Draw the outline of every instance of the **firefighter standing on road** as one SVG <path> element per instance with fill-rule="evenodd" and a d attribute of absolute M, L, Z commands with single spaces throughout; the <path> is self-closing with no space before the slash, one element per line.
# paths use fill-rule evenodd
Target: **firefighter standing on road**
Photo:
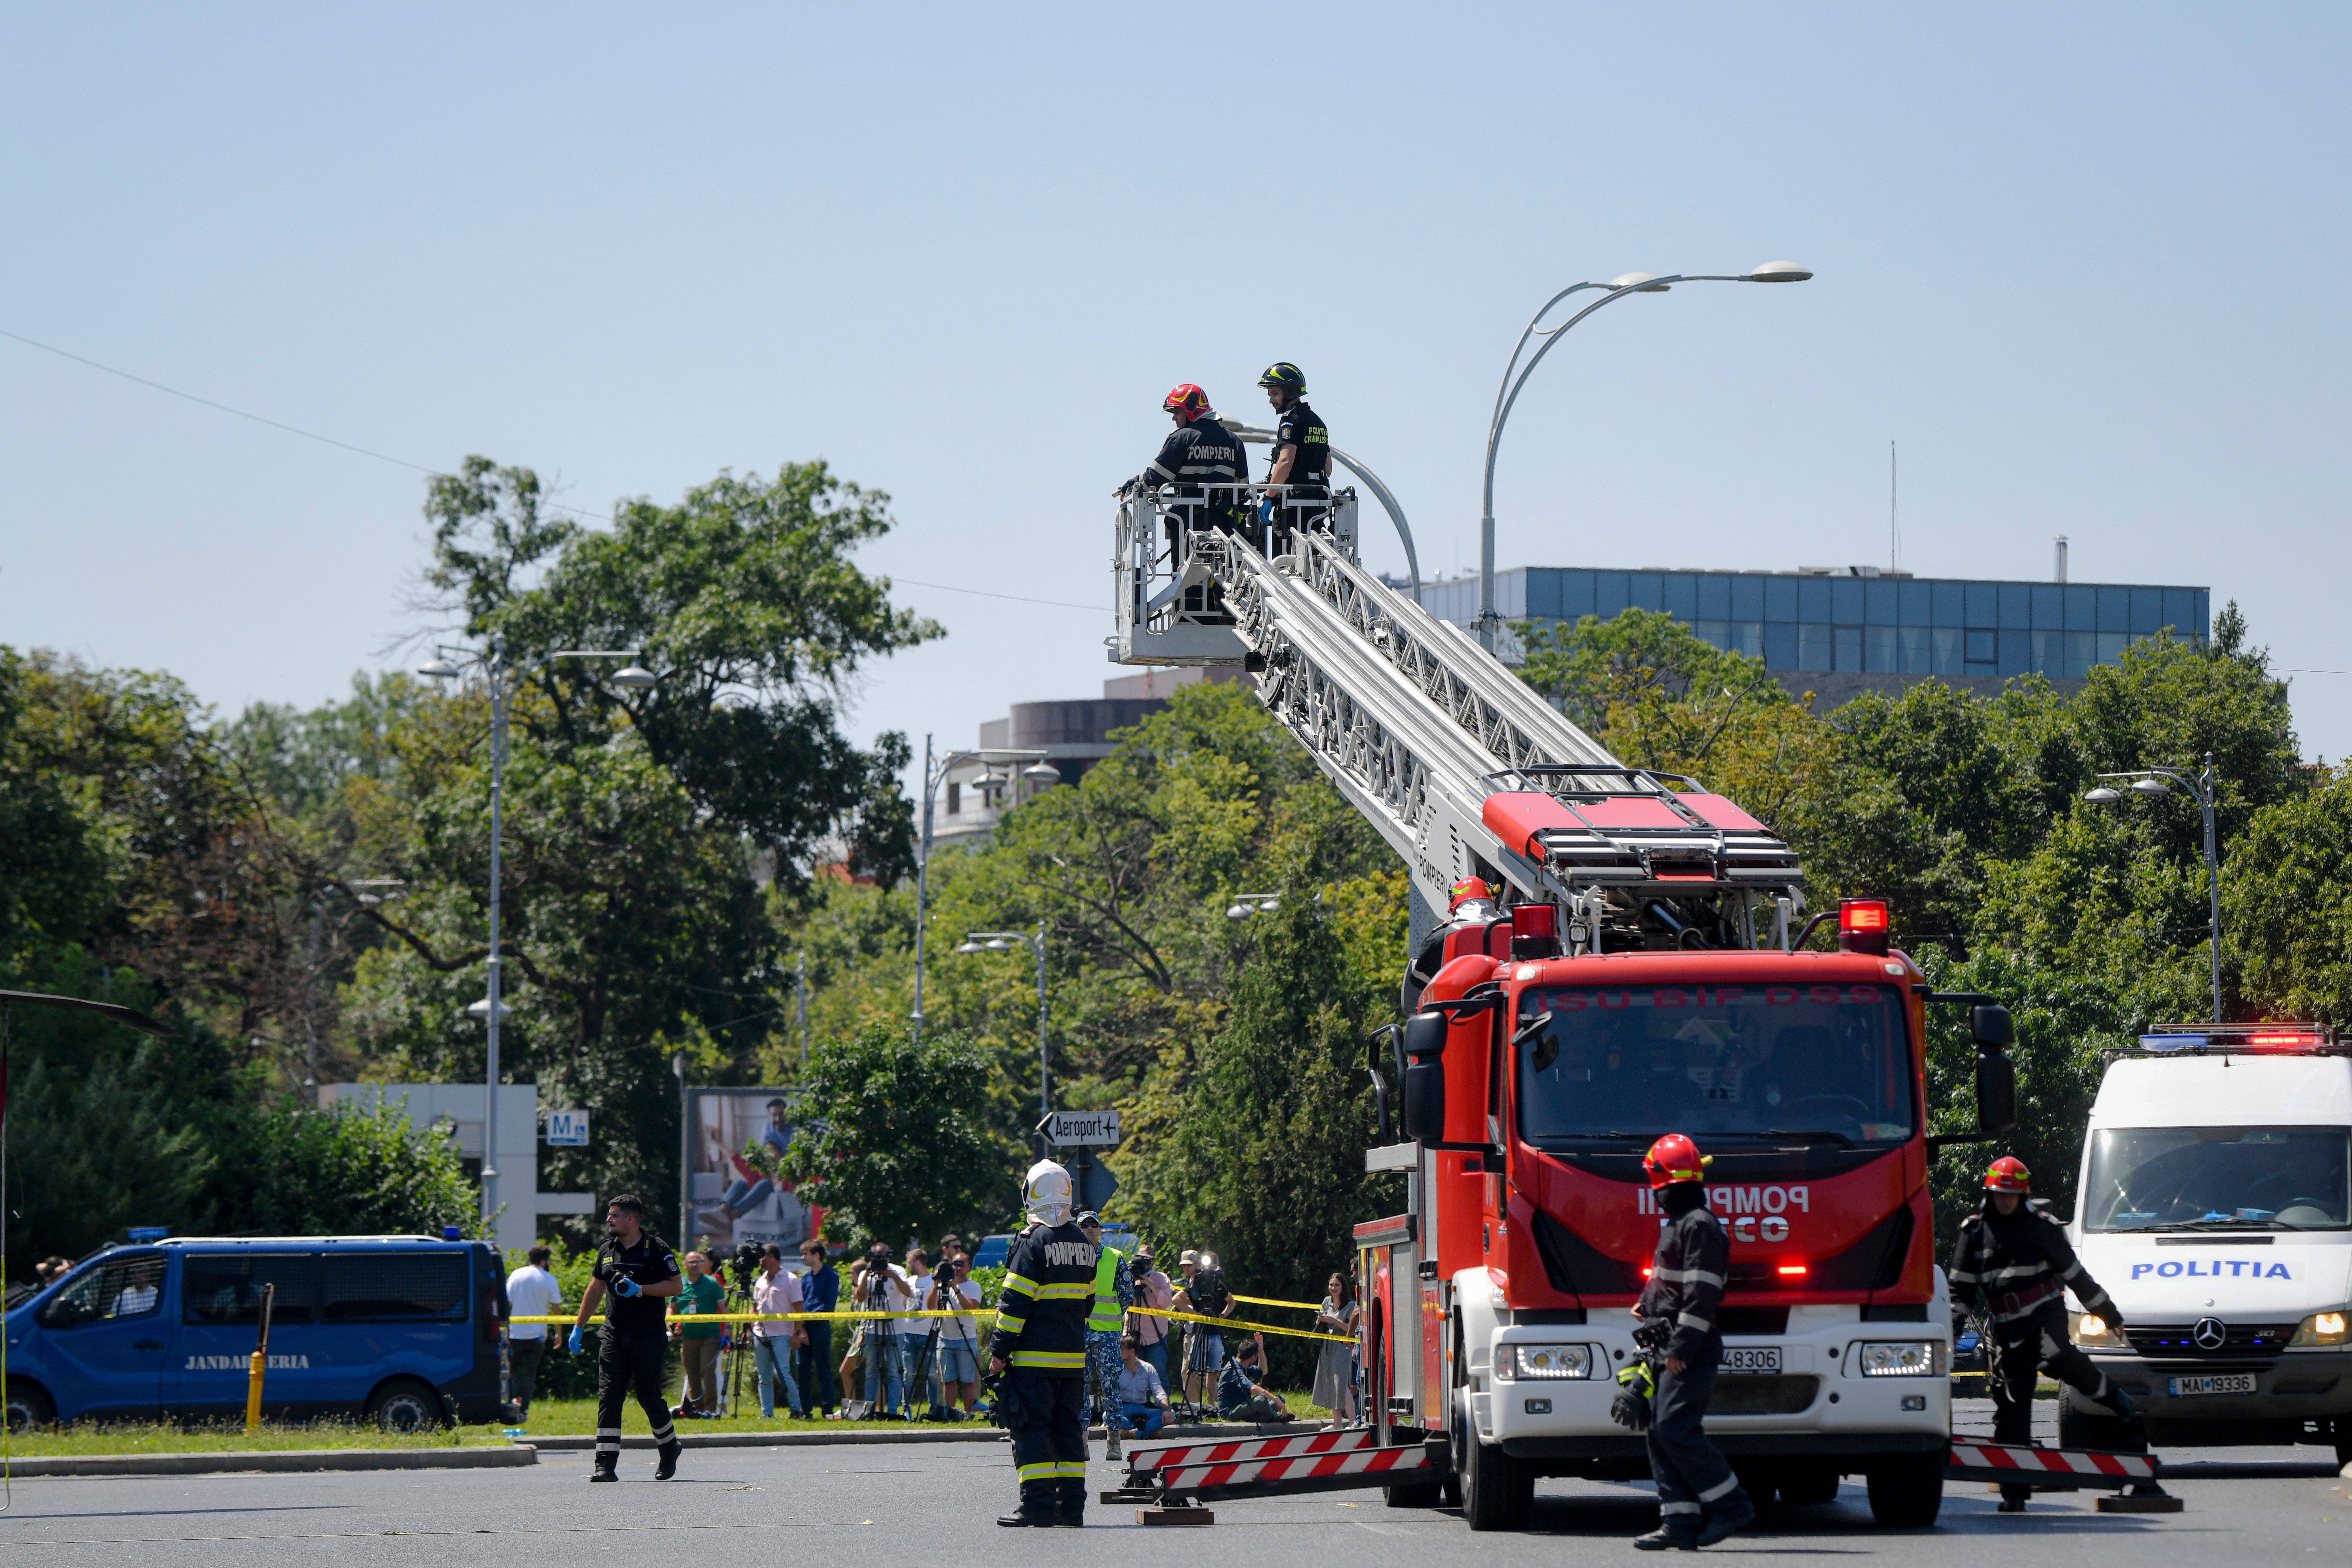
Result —
<path fill-rule="evenodd" d="M 1267 368 L 1256 384 L 1265 390 L 1277 423 L 1267 481 L 1269 492 L 1260 519 L 1270 525 L 1267 547 L 1271 554 L 1286 553 L 1293 521 L 1310 506 L 1328 500 L 1330 461 L 1328 431 L 1319 416 L 1305 401 L 1306 380 L 1297 365 L 1282 361 Z"/>
<path fill-rule="evenodd" d="M 601 1304 L 606 1308 L 599 1351 L 597 1433 L 592 1482 L 617 1481 L 623 1403 L 632 1390 L 651 1425 L 658 1450 L 657 1480 L 673 1479 L 680 1450 L 664 1394 L 667 1325 L 662 1299 L 680 1295 L 683 1285 L 677 1259 L 667 1244 L 643 1230 L 644 1205 L 636 1196 L 623 1194 L 611 1199 L 605 1217 L 610 1234 L 595 1257 L 593 1279 L 584 1290 L 568 1347 L 574 1355 L 582 1354 L 583 1328 Z"/>
<path fill-rule="evenodd" d="M 1648 1282 L 1633 1310 L 1653 1339 L 1663 1335 L 1664 1350 L 1646 1444 L 1662 1511 L 1659 1529 L 1634 1541 L 1643 1550 L 1691 1549 L 1720 1541 L 1755 1520 L 1756 1510 L 1725 1459 L 1702 1430 L 1722 1357 L 1722 1336 L 1717 1323 L 1728 1270 L 1728 1240 L 1706 1203 L 1704 1161 L 1691 1138 L 1676 1132 L 1656 1140 L 1644 1157 L 1644 1170 L 1665 1215 Z"/>
<path fill-rule="evenodd" d="M 1948 1275 L 1953 1299 L 1976 1310 L 1988 1331 L 1989 1383 L 1995 1404 L 1994 1440 L 2001 1445 L 2028 1446 L 2032 1439 L 2032 1396 L 2040 1366 L 2058 1379 L 2127 1422 L 2137 1415 L 2128 1396 L 2070 1341 L 2064 1310 L 2063 1291 L 2071 1288 L 2087 1310 L 2119 1330 L 2123 1322 L 2113 1300 L 2080 1264 L 2056 1219 L 2029 1205 L 2030 1172 L 2020 1159 L 2002 1155 L 1987 1169 L 1983 1207 L 1962 1220 Z M 2032 1492 L 2029 1486 L 2002 1487 L 2001 1511 L 2022 1511 Z"/>
<path fill-rule="evenodd" d="M 1011 1247 L 990 1349 L 989 1374 L 1003 1379 L 996 1400 L 1010 1431 L 1020 1489 L 1019 1508 L 997 1521 L 1005 1526 L 1081 1526 L 1086 1499 L 1085 1376 L 1087 1365 L 1086 1329 L 1096 1298 L 1097 1247 L 1071 1220 L 1071 1181 L 1064 1166 L 1041 1160 L 1027 1173 L 1024 1203 L 1029 1224 Z"/>

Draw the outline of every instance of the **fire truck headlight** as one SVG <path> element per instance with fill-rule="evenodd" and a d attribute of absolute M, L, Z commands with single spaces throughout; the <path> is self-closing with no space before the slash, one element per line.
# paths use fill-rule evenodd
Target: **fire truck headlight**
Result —
<path fill-rule="evenodd" d="M 2290 1342 L 2292 1346 L 2342 1346 L 2347 1342 L 2347 1314 L 2344 1310 L 2313 1314 L 2304 1320 Z"/>
<path fill-rule="evenodd" d="M 1885 1342 L 1864 1343 L 1859 1348 L 1863 1376 L 1866 1377 L 1926 1376 L 1935 1373 L 1935 1342 Z"/>
<path fill-rule="evenodd" d="M 1590 1379 L 1594 1363 L 1593 1348 L 1583 1344 L 1521 1344 L 1507 1346 L 1496 1359 L 1497 1376 L 1538 1380 Z"/>

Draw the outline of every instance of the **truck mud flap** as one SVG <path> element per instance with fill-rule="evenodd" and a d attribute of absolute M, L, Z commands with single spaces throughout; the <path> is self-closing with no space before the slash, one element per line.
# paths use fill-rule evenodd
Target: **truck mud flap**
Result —
<path fill-rule="evenodd" d="M 1129 1451 L 1124 1496 L 1233 1498 L 1281 1495 L 1433 1481 L 1445 1472 L 1433 1444 L 1380 1445 L 1370 1428 L 1298 1436 L 1202 1442 Z"/>

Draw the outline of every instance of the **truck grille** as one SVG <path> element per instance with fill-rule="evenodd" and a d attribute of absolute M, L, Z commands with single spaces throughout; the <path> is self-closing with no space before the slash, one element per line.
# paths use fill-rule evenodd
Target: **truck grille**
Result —
<path fill-rule="evenodd" d="M 2284 1348 L 2295 1331 L 2296 1324 L 2226 1324 L 2226 1341 L 2219 1345 L 2199 1345 L 2195 1337 L 2195 1323 L 2127 1324 L 2124 1331 L 2133 1350 L 2147 1357 L 2205 1357 L 2221 1358 L 2274 1353 Z"/>
<path fill-rule="evenodd" d="M 1821 1381 L 1817 1376 L 1799 1374 L 1741 1374 L 1719 1376 L 1706 1413 L 1710 1415 L 1770 1415 L 1801 1414 L 1812 1405 Z"/>

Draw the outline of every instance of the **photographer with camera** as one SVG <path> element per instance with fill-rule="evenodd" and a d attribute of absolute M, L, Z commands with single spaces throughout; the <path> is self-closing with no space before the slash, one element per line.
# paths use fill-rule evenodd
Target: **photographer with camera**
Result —
<path fill-rule="evenodd" d="M 1176 1294 L 1178 1310 L 1210 1318 L 1231 1317 L 1235 1307 L 1220 1268 L 1215 1266 L 1213 1257 L 1188 1248 L 1179 1258 L 1184 1282 Z M 1204 1403 L 1203 1394 L 1213 1400 L 1225 1356 L 1225 1345 L 1222 1333 L 1197 1323 L 1189 1325 L 1183 1382 L 1187 1401 L 1196 1405 Z"/>
<path fill-rule="evenodd" d="M 933 1404 L 943 1410 L 951 1404 L 959 1404 L 967 1417 L 975 1411 L 978 1400 L 977 1321 L 973 1316 L 940 1319 L 933 1372 Z M 970 1278 L 971 1259 L 960 1250 L 948 1258 L 938 1272 L 927 1302 L 930 1310 L 977 1312 L 982 1302 L 981 1288 Z"/>
<path fill-rule="evenodd" d="M 790 1413 L 794 1419 L 806 1419 L 808 1411 L 790 1366 L 793 1351 L 803 1340 L 802 1323 L 752 1323 L 751 1340 L 760 1403 L 763 1420 L 775 1417 L 775 1388 L 781 1384 Z M 769 1242 L 760 1250 L 758 1273 L 751 1287 L 753 1311 L 765 1315 L 794 1313 L 803 1310 L 799 1279 L 783 1269 L 781 1246 Z"/>
<path fill-rule="evenodd" d="M 905 1340 L 897 1330 L 898 1320 L 875 1319 L 865 1326 L 864 1386 L 869 1418 L 883 1415 L 905 1418 L 908 1413 L 902 1351 Z M 914 1310 L 919 1298 L 912 1279 L 892 1262 L 893 1248 L 877 1240 L 869 1247 L 856 1274 L 852 1300 L 866 1310 L 901 1312 Z"/>

